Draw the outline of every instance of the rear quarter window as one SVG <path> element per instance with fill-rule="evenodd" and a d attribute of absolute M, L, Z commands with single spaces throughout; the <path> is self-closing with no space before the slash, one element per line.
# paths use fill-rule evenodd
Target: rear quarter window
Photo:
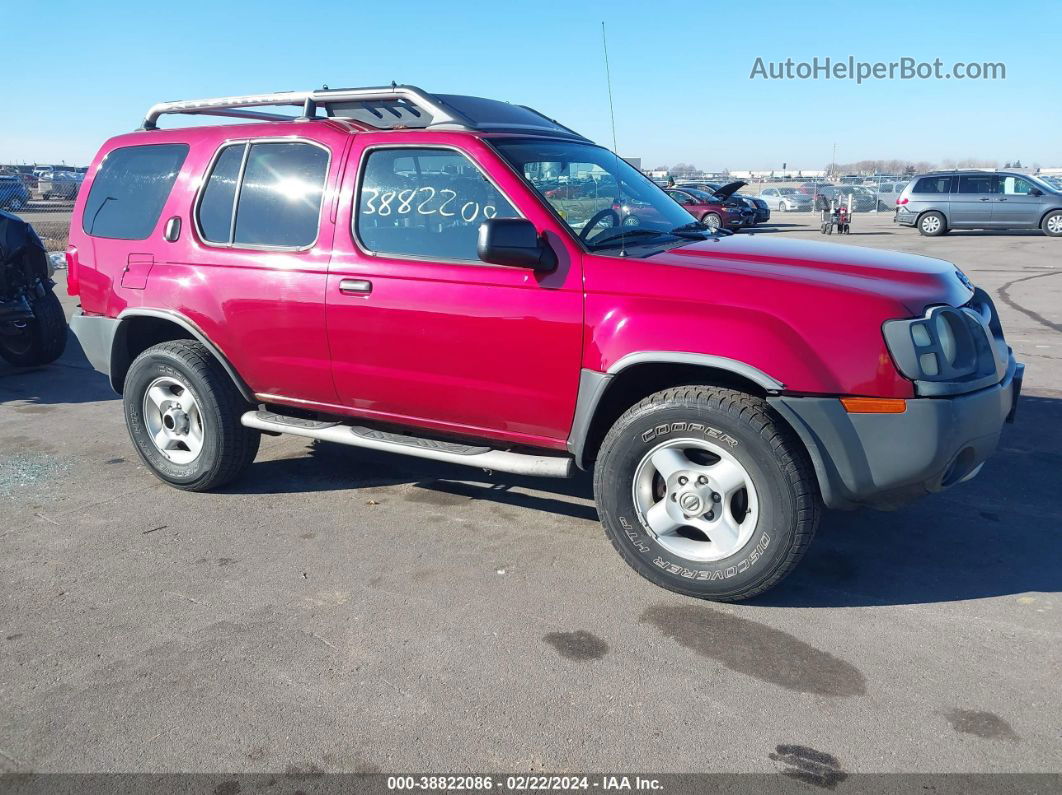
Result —
<path fill-rule="evenodd" d="M 938 176 L 936 177 L 925 177 L 918 179 L 914 186 L 913 192 L 920 194 L 946 194 L 950 192 L 951 176 Z"/>
<path fill-rule="evenodd" d="M 156 144 L 118 148 L 112 151 L 106 156 L 95 176 L 82 216 L 82 229 L 92 237 L 132 240 L 143 240 L 150 236 L 158 221 L 162 210 L 189 150 L 188 144 Z"/>

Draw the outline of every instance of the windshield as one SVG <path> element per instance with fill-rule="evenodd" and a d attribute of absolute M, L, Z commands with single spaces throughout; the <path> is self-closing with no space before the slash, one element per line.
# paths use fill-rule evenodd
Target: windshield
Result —
<path fill-rule="evenodd" d="M 696 229 L 699 225 L 692 216 L 650 180 L 609 150 L 590 144 L 567 141 L 504 140 L 493 142 L 500 153 L 554 209 L 567 226 L 591 247 L 616 246 L 674 241 L 674 231 Z"/>
<path fill-rule="evenodd" d="M 1059 191 L 1062 187 L 1062 177 L 1043 175 L 1036 176 L 1030 175 L 1034 181 L 1038 182 L 1042 185 L 1053 191 Z"/>
<path fill-rule="evenodd" d="M 778 191 L 780 195 L 794 195 L 798 193 L 797 189 L 791 188 L 779 188 Z"/>

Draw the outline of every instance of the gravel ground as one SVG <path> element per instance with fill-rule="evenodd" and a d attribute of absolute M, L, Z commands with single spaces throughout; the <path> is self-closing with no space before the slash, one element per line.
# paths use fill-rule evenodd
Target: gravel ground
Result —
<path fill-rule="evenodd" d="M 613 552 L 597 523 L 589 481 L 533 481 L 285 437 L 267 438 L 248 478 L 220 493 L 193 495 L 167 488 L 145 471 L 129 444 L 119 402 L 72 341 L 60 364 L 37 370 L 0 369 L 0 770 L 13 771 L 422 771 L 776 771 L 811 757 L 842 774 L 891 771 L 1060 772 L 1062 524 L 1062 269 L 1062 242 L 1035 234 L 964 233 L 929 240 L 875 216 L 856 216 L 851 237 L 820 238 L 811 216 L 782 215 L 763 232 L 930 254 L 952 260 L 995 296 L 1010 340 L 1028 366 L 1023 402 L 998 451 L 976 480 L 895 513 L 829 513 L 802 567 L 781 586 L 753 602 L 730 606 L 699 603 L 661 591 L 633 574 Z"/>

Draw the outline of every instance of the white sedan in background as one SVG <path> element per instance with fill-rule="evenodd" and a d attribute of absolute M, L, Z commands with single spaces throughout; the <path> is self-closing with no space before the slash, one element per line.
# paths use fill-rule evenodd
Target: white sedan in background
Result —
<path fill-rule="evenodd" d="M 762 190 L 758 197 L 766 203 L 771 210 L 780 212 L 795 211 L 807 212 L 813 209 L 811 196 L 791 187 L 769 187 Z"/>

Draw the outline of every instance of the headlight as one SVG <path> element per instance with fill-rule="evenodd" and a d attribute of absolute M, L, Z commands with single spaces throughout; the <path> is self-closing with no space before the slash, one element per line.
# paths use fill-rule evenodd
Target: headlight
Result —
<path fill-rule="evenodd" d="M 996 347 L 1007 348 L 1002 338 L 995 342 L 993 325 L 976 311 L 945 306 L 930 308 L 924 317 L 907 320 L 886 321 L 883 325 L 883 332 L 888 349 L 900 373 L 915 382 L 918 394 L 925 395 L 951 394 L 989 385 L 1002 376 L 1000 365 L 1005 369 L 1005 359 L 997 355 Z"/>
<path fill-rule="evenodd" d="M 943 357 L 948 364 L 954 366 L 958 355 L 958 344 L 956 334 L 949 319 L 949 315 L 944 313 L 938 313 L 935 322 L 937 337 Z"/>

